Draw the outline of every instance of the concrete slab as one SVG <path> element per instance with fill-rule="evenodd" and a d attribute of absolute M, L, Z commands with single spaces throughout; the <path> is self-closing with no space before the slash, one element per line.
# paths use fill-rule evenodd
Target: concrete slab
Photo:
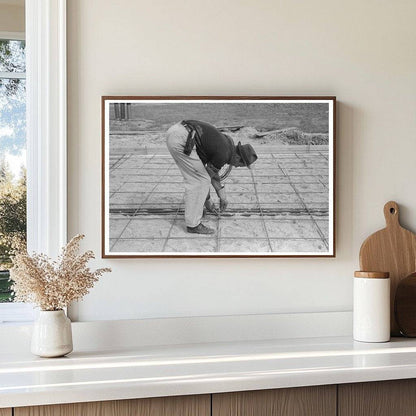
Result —
<path fill-rule="evenodd" d="M 271 157 L 279 160 L 280 159 L 292 159 L 297 158 L 295 157 L 293 152 L 287 153 L 277 153 L 273 152 L 272 154 L 271 152 Z M 262 157 L 264 157 L 263 154 Z"/>
<path fill-rule="evenodd" d="M 110 208 L 122 205 L 125 206 L 134 205 L 138 206 L 142 203 L 149 197 L 150 193 L 128 192 L 117 192 L 110 196 Z"/>
<path fill-rule="evenodd" d="M 288 184 L 292 181 L 291 180 L 290 178 L 284 175 L 273 175 L 265 176 L 257 175 L 256 178 L 256 183 L 257 185 L 264 184 Z"/>
<path fill-rule="evenodd" d="M 169 174 L 165 176 L 163 182 L 166 183 L 183 183 L 183 178 L 180 174 L 178 175 L 174 175 L 169 173 Z"/>
<path fill-rule="evenodd" d="M 271 184 L 256 184 L 256 188 L 259 193 L 294 193 L 294 188 L 290 185 L 292 184 L 284 183 L 273 183 Z"/>
<path fill-rule="evenodd" d="M 143 160 L 139 160 L 135 159 L 135 160 L 128 159 L 124 161 L 116 168 L 119 169 L 138 169 L 147 166 L 147 161 Z"/>
<path fill-rule="evenodd" d="M 241 253 L 278 251 L 283 252 L 325 251 L 328 237 L 328 175 L 326 155 L 319 152 L 308 153 L 306 146 L 305 151 L 294 153 L 287 148 L 284 153 L 274 152 L 261 154 L 252 171 L 242 168 L 234 168 L 225 182 L 229 203 L 228 211 L 219 217 L 208 213 L 201 222 L 217 231 L 209 236 L 187 233 L 184 221 L 184 187 L 182 175 L 165 148 L 163 154 L 146 154 L 124 153 L 111 155 L 110 184 L 111 196 L 110 235 L 112 251 L 129 252 L 227 252 Z M 212 189 L 211 194 L 214 201 L 218 206 L 218 198 Z M 311 219 L 312 214 L 316 222 Z"/>
<path fill-rule="evenodd" d="M 115 238 L 113 239 L 118 239 L 126 226 L 129 222 L 130 220 L 128 219 L 112 218 L 110 222 L 109 223 L 109 229 L 110 239 Z"/>
<path fill-rule="evenodd" d="M 156 185 L 152 182 L 147 183 L 145 182 L 126 182 L 122 184 L 122 186 L 117 190 L 120 192 L 149 192 L 154 190 Z"/>
<path fill-rule="evenodd" d="M 219 251 L 224 252 L 249 253 L 267 252 L 271 252 L 271 248 L 268 239 L 225 239 L 221 238 L 219 242 Z"/>
<path fill-rule="evenodd" d="M 254 193 L 232 193 L 228 192 L 227 195 L 228 200 L 230 205 L 235 203 L 242 204 L 246 204 L 250 203 L 254 204 L 258 202 Z"/>
<path fill-rule="evenodd" d="M 303 193 L 304 192 L 308 193 L 313 192 L 327 192 L 327 188 L 320 182 L 315 182 L 317 183 L 302 183 L 294 184 L 294 186 L 297 192 Z"/>
<path fill-rule="evenodd" d="M 234 203 L 228 208 L 231 210 L 239 210 L 243 212 L 245 211 L 249 212 L 254 209 L 259 213 L 262 211 L 267 211 L 267 210 L 278 213 L 290 213 L 296 211 L 299 213 L 304 213 L 306 212 L 304 203 L 281 203 L 277 202 L 269 203 L 262 202 L 260 207 L 258 203 L 254 203 L 249 204 L 247 203 L 243 204 L 239 203 Z"/>
<path fill-rule="evenodd" d="M 180 203 L 183 200 L 184 196 L 182 192 L 172 193 L 168 193 L 162 192 L 158 193 L 156 192 L 152 192 L 149 197 L 146 201 L 147 204 L 152 204 L 156 205 L 163 204 Z"/>
<path fill-rule="evenodd" d="M 267 238 L 263 222 L 262 220 L 258 220 L 235 218 L 229 218 L 227 219 L 222 219 L 219 224 L 219 228 L 220 238 L 236 238 L 240 237 L 263 238 Z"/>
<path fill-rule="evenodd" d="M 111 250 L 113 252 L 139 253 L 144 252 L 162 252 L 165 240 L 166 239 L 140 239 L 136 238 L 134 239 L 119 239 L 114 245 Z"/>
<path fill-rule="evenodd" d="M 289 175 L 288 177 L 290 182 L 293 183 L 320 183 L 321 176 L 301 175 Z"/>
<path fill-rule="evenodd" d="M 324 220 L 316 220 L 316 223 L 320 229 L 325 238 L 328 239 L 329 237 L 329 224 L 328 219 Z"/>
<path fill-rule="evenodd" d="M 226 179 L 224 183 L 227 184 L 240 184 L 253 183 L 252 179 L 247 177 L 237 177 L 232 175 L 232 172 L 231 175 L 228 177 Z"/>
<path fill-rule="evenodd" d="M 303 201 L 308 205 L 316 203 L 327 203 L 328 199 L 328 192 L 314 192 L 310 193 L 304 192 L 299 194 Z"/>
<path fill-rule="evenodd" d="M 144 169 L 148 170 L 153 169 L 166 169 L 171 167 L 173 166 L 177 167 L 176 166 L 173 162 L 168 161 L 160 163 L 156 163 L 155 161 L 151 161 L 144 166 Z"/>
<path fill-rule="evenodd" d="M 130 239 L 151 238 L 149 239 L 165 238 L 167 237 L 172 225 L 172 220 L 164 219 L 162 215 L 160 219 L 132 219 L 127 226 L 121 236 L 121 238 L 126 239 Z"/>
<path fill-rule="evenodd" d="M 314 238 L 320 238 L 319 232 L 313 220 L 266 220 L 265 218 L 265 223 L 268 234 L 270 238 Z"/>
<path fill-rule="evenodd" d="M 160 180 L 160 176 L 139 175 L 135 174 L 125 174 L 111 173 L 110 176 L 110 182 L 117 182 L 121 183 L 130 182 L 137 182 L 142 183 L 140 182 L 151 183 L 158 183 Z M 180 178 L 179 177 L 178 182 L 183 180 L 184 179 Z M 172 179 L 169 180 L 172 181 Z"/>
<path fill-rule="evenodd" d="M 301 201 L 297 194 L 293 192 L 294 193 L 258 193 L 258 197 L 260 204 L 265 203 L 269 203 L 284 204 L 288 203 L 290 204 L 297 203 L 301 203 Z"/>
<path fill-rule="evenodd" d="M 329 210 L 329 206 L 328 202 L 324 203 L 312 202 L 304 202 L 305 207 L 314 214 L 317 214 L 313 211 L 320 211 L 325 214 L 327 215 Z"/>
<path fill-rule="evenodd" d="M 109 187 L 110 195 L 119 190 L 123 183 L 124 182 L 117 182 L 119 183 L 113 182 L 111 182 Z"/>
<path fill-rule="evenodd" d="M 287 162 L 284 161 L 279 163 L 279 166 L 283 169 L 302 169 L 307 167 L 306 164 L 306 162 L 298 159 L 293 161 Z"/>
<path fill-rule="evenodd" d="M 284 239 L 278 240 L 274 239 L 270 240 L 272 246 L 273 252 L 287 253 L 294 252 L 325 252 L 328 250 L 326 246 L 322 240 L 306 240 Z"/>
<path fill-rule="evenodd" d="M 176 165 L 170 167 L 167 173 L 163 179 L 163 181 L 169 182 L 170 180 L 170 178 L 180 178 L 182 182 L 183 181 L 183 177 L 182 174 Z M 176 180 L 175 181 L 176 183 Z"/>
<path fill-rule="evenodd" d="M 120 166 L 113 169 L 112 168 L 112 173 L 118 174 L 135 175 L 139 174 L 142 175 L 147 173 L 145 172 L 148 172 L 145 167 L 126 167 Z M 167 169 L 166 167 L 165 170 Z"/>
<path fill-rule="evenodd" d="M 251 177 L 251 174 L 249 170 L 245 168 L 233 168 L 231 173 L 230 176 L 232 175 L 234 177 Z"/>
<path fill-rule="evenodd" d="M 217 240 L 214 238 L 209 239 L 203 238 L 196 239 L 176 238 L 168 238 L 164 251 L 165 252 L 215 252 L 217 248 Z"/>
<path fill-rule="evenodd" d="M 279 161 L 275 159 L 268 159 L 264 160 L 258 159 L 256 162 L 256 170 L 260 170 L 266 168 L 270 168 L 268 169 L 274 168 L 278 168 L 279 166 Z"/>
<path fill-rule="evenodd" d="M 296 152 L 296 154 L 299 158 L 308 159 L 314 159 L 322 157 L 326 154 L 326 156 L 329 154 L 322 152 Z"/>
<path fill-rule="evenodd" d="M 309 176 L 324 175 L 328 173 L 328 169 L 310 168 L 285 168 L 287 169 L 283 169 L 286 174 L 290 176 L 291 175 L 305 175 Z"/>
<path fill-rule="evenodd" d="M 241 184 L 227 184 L 227 185 L 226 189 L 227 193 L 254 193 L 254 184 L 250 183 L 244 184 L 245 183 Z"/>
<path fill-rule="evenodd" d="M 143 216 L 151 214 L 160 215 L 165 215 L 163 216 L 174 214 L 184 210 L 183 202 L 177 203 L 179 202 L 159 203 L 156 207 L 153 202 L 150 203 L 146 202 L 141 204 L 137 212 L 139 214 Z"/>
<path fill-rule="evenodd" d="M 165 166 L 167 167 L 156 168 L 152 169 L 142 168 L 136 170 L 137 175 L 146 176 L 158 176 L 160 179 L 160 176 L 163 176 L 167 174 L 169 170 L 169 167 Z M 132 172 L 133 174 L 135 173 L 133 172 Z"/>
<path fill-rule="evenodd" d="M 303 213 L 301 214 L 286 213 L 282 214 L 271 213 L 267 213 L 262 215 L 265 222 L 268 220 L 288 221 L 290 220 L 299 221 L 303 220 L 310 221 L 312 217 L 308 214 Z"/>
<path fill-rule="evenodd" d="M 180 182 L 174 183 L 166 183 L 162 182 L 164 183 L 160 183 L 154 188 L 154 192 L 161 193 L 173 193 L 171 192 L 178 193 L 184 193 L 185 188 L 183 183 L 178 183 Z"/>
<path fill-rule="evenodd" d="M 315 160 L 305 163 L 305 166 L 306 168 L 315 169 L 315 168 L 324 169 L 327 171 L 328 166 L 328 162 L 322 158 L 320 161 L 315 161 Z"/>

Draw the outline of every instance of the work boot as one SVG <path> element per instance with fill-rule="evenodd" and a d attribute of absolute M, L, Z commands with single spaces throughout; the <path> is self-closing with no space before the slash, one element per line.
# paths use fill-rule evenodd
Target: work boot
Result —
<path fill-rule="evenodd" d="M 215 230 L 205 226 L 201 223 L 195 227 L 187 227 L 187 232 L 191 233 L 204 234 L 211 234 L 215 233 Z"/>

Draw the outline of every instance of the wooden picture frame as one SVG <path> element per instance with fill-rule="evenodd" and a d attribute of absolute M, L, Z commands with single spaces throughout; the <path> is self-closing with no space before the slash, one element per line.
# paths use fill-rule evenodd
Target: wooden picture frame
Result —
<path fill-rule="evenodd" d="M 102 258 L 180 257 L 335 257 L 336 109 L 336 98 L 332 96 L 188 96 L 102 96 Z M 200 205 L 188 202 L 198 193 L 194 183 L 191 191 L 188 183 L 186 205 L 184 199 L 186 178 L 181 174 L 183 168 L 166 145 L 166 136 L 171 142 L 174 132 L 181 145 L 190 139 L 190 131 L 183 130 L 182 120 L 195 120 L 213 125 L 219 136 L 229 136 L 233 143 L 250 144 L 259 158 L 249 167 L 232 167 L 222 182 L 227 192 L 228 207 L 221 214 L 205 212 L 201 222 L 215 232 L 210 235 L 191 233 L 187 227 L 191 211 L 200 209 Z M 190 156 L 197 165 L 201 156 L 196 143 Z M 211 201 L 219 207 L 215 191 L 211 187 Z M 207 134 L 197 142 L 201 145 L 211 137 Z M 198 126 L 196 134 L 205 134 Z"/>

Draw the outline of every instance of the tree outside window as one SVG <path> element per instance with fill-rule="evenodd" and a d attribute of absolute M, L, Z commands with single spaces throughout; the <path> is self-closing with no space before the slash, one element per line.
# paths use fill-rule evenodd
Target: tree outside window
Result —
<path fill-rule="evenodd" d="M 26 87 L 25 42 L 21 40 L 0 39 L 0 302 L 8 302 L 12 300 L 8 270 L 11 266 L 11 256 L 15 248 L 26 242 L 26 172 L 25 168 L 26 126 Z"/>

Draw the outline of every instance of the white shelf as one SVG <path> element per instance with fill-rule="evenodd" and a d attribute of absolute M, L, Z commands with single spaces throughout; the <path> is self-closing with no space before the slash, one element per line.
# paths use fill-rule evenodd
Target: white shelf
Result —
<path fill-rule="evenodd" d="M 416 340 L 398 338 L 389 343 L 375 344 L 354 343 L 349 337 L 322 338 L 266 340 L 159 346 L 143 346 L 135 348 L 106 350 L 100 349 L 77 351 L 62 359 L 42 359 L 33 357 L 27 352 L 9 352 L 0 354 L 0 407 L 5 407 L 150 397 L 196 394 L 291 387 L 382 380 L 412 378 L 416 377 Z"/>

